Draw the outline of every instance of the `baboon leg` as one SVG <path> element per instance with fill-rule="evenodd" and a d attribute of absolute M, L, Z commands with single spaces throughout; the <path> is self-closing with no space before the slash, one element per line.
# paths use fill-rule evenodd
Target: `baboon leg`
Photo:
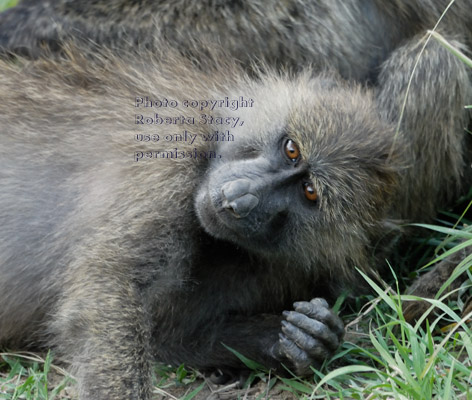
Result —
<path fill-rule="evenodd" d="M 472 253 L 472 248 L 466 248 L 461 251 L 457 251 L 438 263 L 432 270 L 422 275 L 408 288 L 407 293 L 413 295 L 426 298 L 434 298 L 443 285 L 449 278 L 457 266 L 464 258 Z M 420 318 L 430 308 L 431 304 L 426 301 L 408 301 L 403 308 L 403 313 L 406 320 L 412 323 Z M 460 287 L 466 278 L 467 274 L 462 274 L 451 283 L 446 289 L 444 295 Z M 437 317 L 437 313 L 435 311 L 427 317 L 432 320 Z M 457 291 L 452 297 L 457 298 Z"/>
<path fill-rule="evenodd" d="M 97 266 L 93 269 L 88 266 L 80 272 L 74 270 L 71 279 L 73 279 L 56 315 L 53 327 L 59 352 L 64 354 L 64 358 L 72 363 L 70 372 L 78 379 L 80 399 L 95 400 L 111 399 L 116 400 L 144 400 L 150 398 L 152 360 L 149 346 L 150 318 L 143 305 L 138 292 L 129 281 L 118 272 Z"/>
<path fill-rule="evenodd" d="M 400 130 L 395 144 L 397 149 L 408 152 L 405 157 L 408 161 L 401 172 L 402 178 L 395 202 L 393 216 L 414 222 L 433 217 L 439 204 L 444 204 L 452 199 L 459 191 L 463 180 L 465 131 L 468 116 L 463 106 L 470 100 L 471 84 L 466 65 L 449 52 L 434 39 L 430 39 L 414 70 L 415 64 L 426 39 L 425 35 L 411 40 L 402 47 L 398 48 L 384 64 L 380 73 L 377 94 L 381 114 L 389 121 L 396 123 L 401 119 Z M 458 41 L 450 41 L 456 46 L 464 48 Z M 470 166 L 466 174 L 471 174 Z M 410 88 L 408 82 L 412 76 Z M 406 97 L 405 109 L 402 109 Z"/>
<path fill-rule="evenodd" d="M 470 101 L 471 82 L 465 65 L 432 38 L 413 70 L 426 36 L 411 41 L 394 52 L 384 65 L 379 77 L 378 102 L 384 117 L 393 122 L 397 122 L 401 118 L 400 130 L 396 144 L 407 151 L 406 157 L 408 164 L 404 166 L 401 183 L 395 202 L 403 213 L 394 213 L 400 218 L 413 222 L 432 217 L 438 204 L 447 204 L 461 189 L 461 184 L 469 179 L 471 174 L 470 165 L 464 169 L 466 155 L 464 130 L 467 126 L 468 116 L 463 106 Z M 419 296 L 434 297 L 437 291 L 448 278 L 465 253 L 460 252 L 438 264 L 431 272 L 421 277 L 408 292 Z M 412 321 L 417 318 L 429 307 L 429 303 L 407 303 L 404 313 L 407 319 Z M 451 41 L 456 47 L 463 47 L 459 42 Z M 402 107 L 406 97 L 406 101 L 403 116 Z M 407 94 L 407 89 L 412 75 L 411 84 Z"/>

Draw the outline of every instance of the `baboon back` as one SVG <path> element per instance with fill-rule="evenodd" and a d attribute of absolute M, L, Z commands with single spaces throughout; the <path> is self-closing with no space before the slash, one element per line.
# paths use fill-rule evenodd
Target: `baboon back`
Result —
<path fill-rule="evenodd" d="M 433 27 L 448 3 L 444 0 L 387 1 L 377 0 L 339 2 L 314 0 L 275 2 L 270 0 L 240 1 L 225 0 L 217 2 L 206 0 L 152 1 L 110 0 L 74 2 L 63 0 L 51 2 L 43 0 L 26 1 L 0 15 L 0 47 L 9 52 L 37 56 L 45 47 L 57 51 L 69 38 L 81 39 L 93 52 L 98 51 L 96 44 L 114 48 L 118 51 L 129 50 L 159 49 L 163 40 L 190 58 L 204 60 L 209 54 L 208 47 L 221 47 L 233 58 L 247 67 L 250 62 L 259 61 L 273 65 L 297 68 L 308 65 L 315 65 L 320 69 L 332 66 L 346 78 L 375 81 L 381 65 L 393 50 L 413 36 Z M 453 32 L 471 39 L 470 24 L 472 12 L 465 0 L 455 1 L 439 27 L 451 27 Z"/>

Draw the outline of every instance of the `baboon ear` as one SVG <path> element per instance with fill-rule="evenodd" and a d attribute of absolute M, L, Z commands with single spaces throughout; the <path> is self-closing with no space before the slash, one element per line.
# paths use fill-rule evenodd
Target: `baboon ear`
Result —
<path fill-rule="evenodd" d="M 376 199 L 379 206 L 383 206 L 390 203 L 390 200 L 394 195 L 398 188 L 401 170 L 401 162 L 398 154 L 392 149 L 392 152 L 384 152 L 380 153 L 374 158 L 370 160 L 370 168 L 372 179 L 371 185 L 374 197 Z"/>

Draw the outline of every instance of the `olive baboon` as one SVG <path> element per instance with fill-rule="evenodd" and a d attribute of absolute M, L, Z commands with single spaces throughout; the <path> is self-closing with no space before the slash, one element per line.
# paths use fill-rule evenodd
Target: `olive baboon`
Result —
<path fill-rule="evenodd" d="M 70 38 L 82 40 L 82 50 L 86 44 L 93 52 L 97 50 L 96 44 L 105 45 L 120 51 L 158 49 L 164 41 L 190 58 L 202 61 L 208 56 L 207 46 L 221 47 L 245 66 L 257 59 L 276 67 L 288 66 L 297 68 L 309 64 L 321 70 L 328 66 L 337 70 L 343 77 L 376 84 L 384 62 L 391 58 L 391 53 L 408 42 L 415 43 L 415 37 L 434 25 L 448 5 L 449 0 L 392 0 L 339 1 L 313 0 L 276 2 L 267 0 L 246 1 L 242 0 L 160 0 L 90 0 L 77 2 L 62 0 L 52 2 L 44 0 L 22 0 L 18 6 L 0 14 L 0 48 L 7 52 L 38 56 L 44 49 L 56 51 Z M 472 8 L 465 0 L 455 0 L 438 27 L 468 45 L 472 45 L 472 31 L 470 27 Z M 423 183 L 414 187 L 429 188 L 434 198 L 424 209 L 423 216 L 433 216 L 437 204 L 435 196 L 445 193 L 432 170 Z M 419 129 L 418 135 L 426 133 L 422 125 L 422 114 L 416 119 L 409 119 L 410 129 Z M 411 202 L 405 194 L 406 207 L 420 207 L 419 203 Z M 424 168 L 421 157 L 415 158 L 418 168 Z M 441 107 L 456 106 L 444 103 Z M 405 217 L 410 218 L 414 214 L 406 213 Z"/>
<path fill-rule="evenodd" d="M 242 369 L 241 363 L 223 344 L 281 372 L 284 364 L 299 374 L 307 374 L 336 348 L 343 334 L 342 324 L 320 297 L 332 298 L 343 285 L 355 289 L 355 265 L 367 271 L 378 268 L 375 253 L 386 230 L 395 230 L 397 218 L 420 219 L 458 192 L 463 174 L 471 174 L 464 161 L 463 127 L 467 120 L 463 108 L 470 93 L 470 82 L 464 66 L 438 45 L 431 42 L 415 73 L 400 133 L 394 132 L 411 69 L 420 45 L 416 41 L 397 48 L 381 69 L 377 88 L 367 89 L 350 86 L 328 75 L 312 76 L 307 72 L 292 79 L 270 75 L 252 81 L 230 63 L 205 72 L 186 67 L 186 62 L 166 50 L 155 58 L 116 59 L 111 55 L 92 63 L 76 54 L 60 62 L 44 60 L 14 64 L 2 62 L 0 70 L 0 127 L 1 131 L 0 254 L 0 344 L 11 346 L 39 343 L 54 347 L 72 363 L 82 399 L 146 399 L 150 392 L 150 364 L 153 357 L 172 364 L 183 362 L 199 368 Z M 222 100 L 211 113 L 200 100 Z M 232 98 L 242 102 L 236 112 L 227 109 Z M 228 140 L 209 140 L 222 130 Z M 188 99 L 187 108 L 172 107 L 171 99 L 182 107 Z"/>
<path fill-rule="evenodd" d="M 101 0 L 71 1 L 23 0 L 19 5 L 0 14 L 0 48 L 10 52 L 37 56 L 43 48 L 59 49 L 61 44 L 70 37 L 81 38 L 90 45 L 99 44 L 119 49 L 158 49 L 164 39 L 171 46 L 195 58 L 206 57 L 206 46 L 213 44 L 219 46 L 247 66 L 249 61 L 262 60 L 271 65 L 283 65 L 297 67 L 307 64 L 313 64 L 323 67 L 327 64 L 333 66 L 346 78 L 375 81 L 381 65 L 398 46 L 414 36 L 432 28 L 448 4 L 449 0 L 360 0 L 343 1 L 321 0 L 291 0 L 285 1 L 257 0 Z M 440 26 L 471 39 L 470 21 L 472 17 L 472 10 L 467 0 L 457 0 L 446 15 Z M 197 45 L 199 40 L 205 46 Z"/>

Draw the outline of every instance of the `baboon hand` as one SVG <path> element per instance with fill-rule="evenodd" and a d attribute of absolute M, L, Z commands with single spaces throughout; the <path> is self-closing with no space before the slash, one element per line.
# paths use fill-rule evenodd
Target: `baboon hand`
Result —
<path fill-rule="evenodd" d="M 282 322 L 282 333 L 279 334 L 279 352 L 293 364 L 294 372 L 298 375 L 307 375 L 311 373 L 311 366 L 319 367 L 324 360 L 332 355 L 342 340 L 344 333 L 344 325 L 340 318 L 330 309 L 327 302 L 321 298 L 316 298 L 308 302 L 304 301 L 294 303 L 294 311 L 284 311 L 283 315 L 285 319 Z"/>

